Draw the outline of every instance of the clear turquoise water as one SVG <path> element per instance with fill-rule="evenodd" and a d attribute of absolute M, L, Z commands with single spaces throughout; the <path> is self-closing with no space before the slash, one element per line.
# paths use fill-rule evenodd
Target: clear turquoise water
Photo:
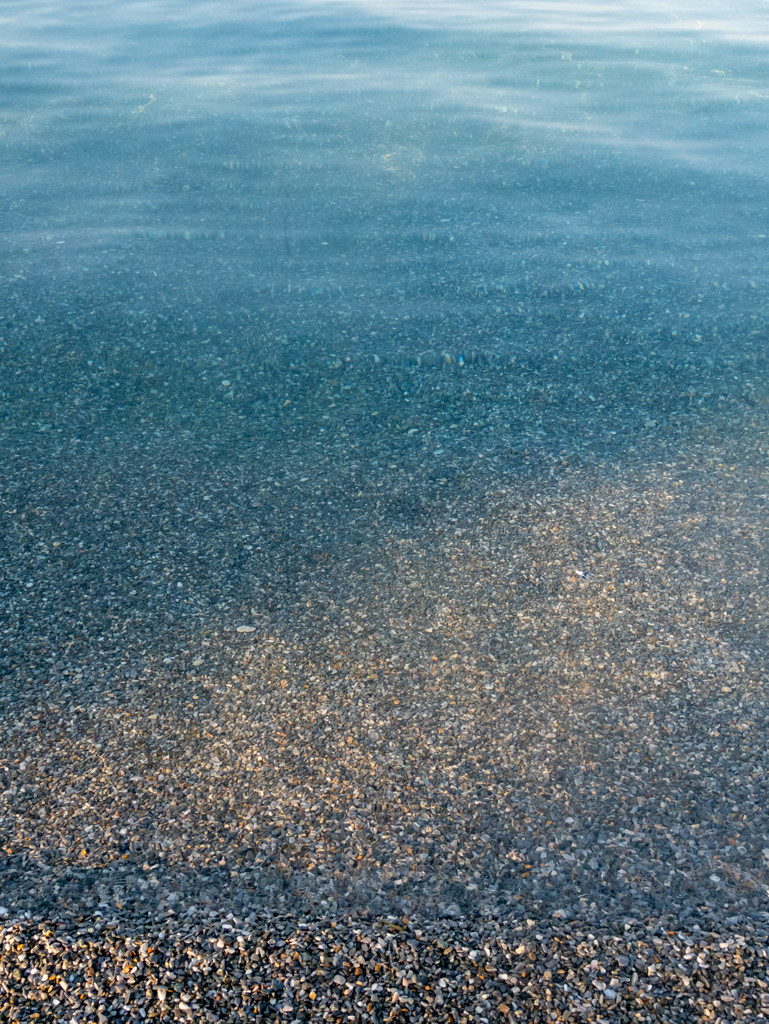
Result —
<path fill-rule="evenodd" d="M 737 12 L 711 1 L 672 11 L 667 4 L 377 3 L 33 3 L 6 3 L 0 15 L 4 301 L 0 313 L 5 343 L 56 360 L 64 347 L 94 359 L 161 348 L 184 375 L 219 347 L 252 363 L 372 358 L 410 360 L 422 353 L 568 353 L 601 344 L 607 330 L 630 346 L 659 343 L 698 360 L 732 354 L 766 325 L 769 149 L 769 68 L 765 3 L 742 4 Z"/>

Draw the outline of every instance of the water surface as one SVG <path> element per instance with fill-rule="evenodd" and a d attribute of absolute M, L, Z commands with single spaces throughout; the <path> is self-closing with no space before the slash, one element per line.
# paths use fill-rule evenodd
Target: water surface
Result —
<path fill-rule="evenodd" d="M 693 930 L 700 920 L 747 932 L 766 920 L 767 530 L 769 83 L 765 6 L 592 3 L 6 3 L 0 16 L 2 218 L 0 332 L 0 692 L 3 762 L 4 904 L 12 912 L 170 920 L 206 903 L 224 910 L 369 907 L 383 913 L 532 916 L 621 930 L 628 914 Z"/>
<path fill-rule="evenodd" d="M 759 3 L 728 14 L 716 5 L 673 13 L 664 5 L 490 5 L 281 4 L 131 3 L 119 5 L 7 4 L 3 46 L 6 339 L 12 347 L 20 329 L 42 356 L 58 342 L 98 356 L 126 346 L 139 353 L 155 346 L 204 363 L 213 353 L 282 361 L 370 356 L 411 358 L 428 349 L 455 355 L 474 348 L 503 355 L 575 349 L 616 328 L 703 358 L 764 326 L 766 279 L 767 75 L 765 13 Z"/>

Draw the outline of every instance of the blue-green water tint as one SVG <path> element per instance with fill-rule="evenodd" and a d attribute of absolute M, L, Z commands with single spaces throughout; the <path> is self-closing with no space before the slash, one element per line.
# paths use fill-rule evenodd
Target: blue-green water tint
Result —
<path fill-rule="evenodd" d="M 378 907 L 377 914 L 521 912 L 547 922 L 581 914 L 585 933 L 623 935 L 629 909 L 678 935 L 697 918 L 748 935 L 751 920 L 766 924 L 767 533 L 769 94 L 766 4 L 749 2 L 727 15 L 711 0 L 673 15 L 666 4 L 601 4 L 25 2 L 0 7 L 0 209 L 0 748 L 6 755 L 0 806 L 8 858 L 0 883 L 5 908 L 85 921 L 110 902 L 124 916 L 203 920 L 200 907 Z M 125 873 L 128 856 L 160 880 L 157 891 Z M 527 869 L 547 847 L 545 873 Z M 173 774 L 149 776 L 153 757 Z"/>
<path fill-rule="evenodd" d="M 426 352 L 457 358 L 474 350 L 500 357 L 581 351 L 622 335 L 630 346 L 664 343 L 676 353 L 711 359 L 765 332 L 769 225 L 769 69 L 765 4 L 742 4 L 737 14 L 713 2 L 672 13 L 665 4 L 529 4 L 239 3 L 22 3 L 5 4 L 0 28 L 3 222 L 4 343 L 49 360 L 72 348 L 99 360 L 118 349 L 166 351 L 194 364 L 224 345 L 229 360 L 303 363 L 339 359 L 411 360 Z"/>

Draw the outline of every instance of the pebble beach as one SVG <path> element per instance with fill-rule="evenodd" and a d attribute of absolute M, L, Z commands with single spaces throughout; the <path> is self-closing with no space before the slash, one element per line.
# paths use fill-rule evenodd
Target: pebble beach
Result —
<path fill-rule="evenodd" d="M 769 1018 L 769 797 L 767 793 L 768 433 L 765 339 L 756 338 L 726 363 L 678 357 L 672 348 L 586 348 L 579 356 L 501 359 L 483 353 L 434 351 L 406 362 L 328 360 L 293 366 L 214 359 L 182 374 L 171 351 L 149 363 L 120 352 L 110 361 L 36 365 L 22 347 L 5 349 L 2 481 L 0 733 L 0 1018 L 10 1021 L 492 1021 L 751 1021 Z"/>

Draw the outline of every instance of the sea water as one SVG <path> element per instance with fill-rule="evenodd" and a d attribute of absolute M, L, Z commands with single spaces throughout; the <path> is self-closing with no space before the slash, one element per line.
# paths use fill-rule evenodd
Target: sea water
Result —
<path fill-rule="evenodd" d="M 37 359 L 135 357 L 161 349 L 182 376 L 214 358 L 283 364 L 341 360 L 400 360 L 571 353 L 622 336 L 630 346 L 663 345 L 673 355 L 705 360 L 737 355 L 750 337 L 766 340 L 769 146 L 768 15 L 764 4 L 591 3 L 222 2 L 32 3 L 6 3 L 0 15 L 2 108 L 3 276 L 2 329 L 6 346 L 22 345 Z"/>
<path fill-rule="evenodd" d="M 0 7 L 0 691 L 6 910 L 67 915 L 196 915 L 203 899 L 225 908 L 378 906 L 381 912 L 483 913 L 521 903 L 531 915 L 612 914 L 669 912 L 686 921 L 693 898 L 712 919 L 764 913 L 766 773 L 761 767 L 766 700 L 769 144 L 767 5 L 477 2 L 8 2 Z M 562 849 L 530 875 L 529 855 Z"/>

